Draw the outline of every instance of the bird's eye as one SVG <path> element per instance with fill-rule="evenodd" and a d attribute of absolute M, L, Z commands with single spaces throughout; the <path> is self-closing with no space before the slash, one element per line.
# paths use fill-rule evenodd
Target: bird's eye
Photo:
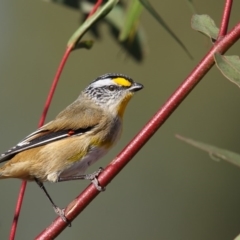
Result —
<path fill-rule="evenodd" d="M 113 85 L 109 85 L 111 86 L 108 86 L 108 90 L 112 91 L 116 90 L 117 87 Z"/>

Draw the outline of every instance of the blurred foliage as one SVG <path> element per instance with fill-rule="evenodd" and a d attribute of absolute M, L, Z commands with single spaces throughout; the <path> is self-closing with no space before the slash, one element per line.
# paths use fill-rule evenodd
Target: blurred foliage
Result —
<path fill-rule="evenodd" d="M 224 160 L 235 165 L 236 166 L 240 167 L 240 155 L 234 152 L 224 149 L 219 148 L 215 146 L 214 146 L 191 139 L 178 135 L 176 137 L 181 140 L 197 148 L 209 153 L 210 157 L 214 160 L 220 161 L 218 160 Z"/>
<path fill-rule="evenodd" d="M 93 34 L 95 38 L 99 39 L 102 37 L 100 31 L 100 24 L 105 23 L 109 28 L 110 33 L 112 37 L 117 43 L 121 45 L 121 47 L 127 51 L 127 53 L 137 61 L 140 62 L 143 60 L 148 48 L 147 46 L 146 37 L 144 31 L 141 26 L 138 25 L 136 30 L 134 29 L 129 36 L 129 37 L 122 41 L 119 41 L 120 34 L 125 22 L 123 20 L 125 19 L 127 6 L 122 2 L 124 1 L 120 1 L 109 14 L 99 21 L 93 25 L 89 31 Z M 96 2 L 96 0 L 90 0 L 86 1 L 82 0 L 51 0 L 54 2 L 59 3 L 71 8 L 78 9 L 83 13 L 81 22 L 84 22 L 90 12 L 92 8 Z M 106 0 L 102 2 L 106 4 Z"/>
<path fill-rule="evenodd" d="M 81 39 L 88 30 L 97 22 L 111 12 L 111 11 L 118 2 L 118 0 L 110 0 L 104 4 L 99 10 L 91 13 L 91 17 L 90 15 L 79 27 L 73 34 L 69 40 L 67 46 L 71 48 L 72 50 L 80 48 L 78 47 L 86 44 L 81 44 L 85 42 L 80 42 Z M 90 47 L 92 46 L 93 42 L 94 41 L 89 40 L 86 42 L 90 43 Z"/>
<path fill-rule="evenodd" d="M 192 60 L 193 58 L 188 50 L 178 37 L 175 34 L 171 29 L 166 23 L 163 19 L 157 12 L 153 6 L 152 6 L 148 0 L 139 0 L 142 4 L 150 13 L 158 22 L 170 35 L 179 45 L 187 54 Z"/>
<path fill-rule="evenodd" d="M 99 25 L 104 22 L 109 28 L 110 33 L 114 40 L 131 56 L 137 61 L 140 62 L 144 59 L 148 50 L 147 38 L 143 29 L 139 23 L 142 10 L 141 3 L 160 24 L 189 56 L 192 59 L 191 55 L 185 46 L 181 41 L 174 33 L 161 17 L 150 3 L 149 1 L 145 0 L 134 0 L 130 1 L 119 1 L 119 2 L 110 13 L 91 27 L 90 32 L 98 39 L 101 37 Z M 96 0 L 52 0 L 52 2 L 59 3 L 71 8 L 78 9 L 83 13 L 83 17 L 82 22 L 85 20 L 96 2 Z M 191 9 L 194 9 L 192 2 L 188 0 L 188 3 L 191 7 Z M 102 2 L 106 4 L 106 0 Z"/>
<path fill-rule="evenodd" d="M 137 29 L 138 24 L 140 15 L 141 15 L 143 8 L 139 1 L 137 0 L 132 0 L 129 5 L 127 11 L 123 26 L 120 33 L 119 38 L 120 41 L 124 41 L 130 36 L 134 36 Z"/>

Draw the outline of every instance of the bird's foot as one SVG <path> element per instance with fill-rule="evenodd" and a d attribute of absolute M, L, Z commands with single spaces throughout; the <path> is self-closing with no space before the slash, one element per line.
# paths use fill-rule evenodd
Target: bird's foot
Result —
<path fill-rule="evenodd" d="M 65 209 L 62 209 L 56 206 L 53 206 L 55 213 L 60 217 L 61 217 L 62 220 L 67 223 L 70 228 L 71 226 L 71 222 L 66 218 L 65 213 Z"/>
<path fill-rule="evenodd" d="M 107 189 L 104 187 L 100 186 L 99 182 L 97 178 L 99 175 L 103 170 L 103 169 L 101 166 L 98 170 L 92 173 L 88 174 L 86 174 L 84 178 L 88 180 L 92 180 L 91 181 L 98 191 L 104 191 Z"/>

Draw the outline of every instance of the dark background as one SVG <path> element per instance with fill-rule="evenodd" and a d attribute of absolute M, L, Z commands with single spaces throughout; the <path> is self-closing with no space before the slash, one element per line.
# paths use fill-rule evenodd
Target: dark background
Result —
<path fill-rule="evenodd" d="M 111 183 L 105 192 L 99 195 L 72 224 L 72 228 L 67 228 L 57 239 L 103 239 L 107 240 L 138 239 L 168 239 L 220 240 L 233 239 L 240 231 L 240 191 L 239 187 L 240 169 L 223 161 L 219 163 L 211 160 L 206 153 L 189 146 L 175 138 L 176 133 L 234 151 L 239 153 L 239 109 L 240 93 L 239 88 L 224 78 L 215 66 L 162 127 L 129 164 Z M 101 27 L 104 36 L 102 40 L 95 43 L 91 51 L 83 50 L 73 52 L 64 70 L 46 121 L 51 120 L 61 110 L 75 99 L 83 88 L 96 77 L 107 72 L 125 73 L 144 85 L 144 90 L 138 93 L 131 102 L 126 111 L 123 135 L 119 143 L 108 155 L 91 167 L 88 172 L 95 170 L 100 166 L 105 167 L 113 158 L 131 139 L 166 100 L 211 47 L 207 38 L 191 29 L 190 22 L 192 14 L 185 1 L 151 0 L 153 5 L 177 35 L 182 40 L 194 57 L 192 62 L 176 43 L 148 13 L 144 10 L 141 21 L 148 37 L 149 51 L 145 60 L 141 65 L 129 58 L 109 36 L 106 26 Z M 69 38 L 78 26 L 80 17 L 78 11 L 42 1 L 20 0 L 16 1 L 0 1 L 0 111 L 1 115 L 0 138 L 0 152 L 3 152 L 36 129 L 52 80 Z M 19 223 L 16 239 L 32 239 L 53 221 L 56 216 L 46 198 L 35 183 L 28 183 Z M 0 181 L 1 196 L 0 215 L 0 239 L 8 239 L 16 201 L 21 182 L 15 179 Z M 64 207 L 89 184 L 85 181 L 45 185 L 58 205 Z M 225 1 L 195 0 L 198 13 L 210 15 L 219 26 Z M 239 20 L 240 1 L 234 1 L 230 24 L 231 29 Z M 239 55 L 239 42 L 227 53 Z M 84 39 L 93 38 L 88 33 Z"/>

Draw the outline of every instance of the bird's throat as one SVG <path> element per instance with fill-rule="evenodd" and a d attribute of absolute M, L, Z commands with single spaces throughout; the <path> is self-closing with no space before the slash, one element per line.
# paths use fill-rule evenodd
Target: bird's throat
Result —
<path fill-rule="evenodd" d="M 119 105 L 117 111 L 119 117 L 122 118 L 123 118 L 123 115 L 125 111 L 125 109 L 128 103 L 132 97 L 133 95 L 133 93 L 128 93 Z"/>

